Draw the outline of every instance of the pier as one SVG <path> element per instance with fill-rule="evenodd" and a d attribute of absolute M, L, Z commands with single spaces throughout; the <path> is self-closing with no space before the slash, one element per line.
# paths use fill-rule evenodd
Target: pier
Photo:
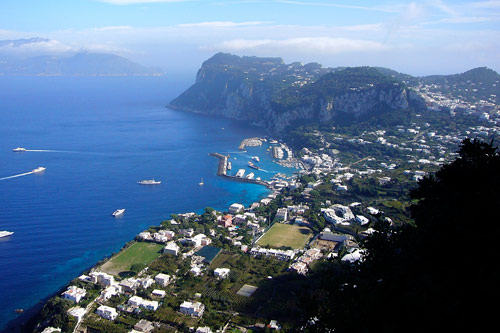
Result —
<path fill-rule="evenodd" d="M 262 180 L 250 179 L 242 177 L 238 177 L 229 175 L 227 175 L 227 170 L 228 158 L 230 157 L 219 153 L 209 153 L 209 155 L 215 157 L 219 159 L 219 163 L 218 168 L 217 175 L 223 177 L 236 181 L 261 185 L 265 186 L 269 188 L 272 188 L 271 184 L 267 182 Z"/>

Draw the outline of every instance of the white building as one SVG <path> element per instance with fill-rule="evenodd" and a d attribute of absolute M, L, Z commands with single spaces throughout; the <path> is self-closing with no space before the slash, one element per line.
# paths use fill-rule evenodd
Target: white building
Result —
<path fill-rule="evenodd" d="M 202 316 L 205 309 L 205 307 L 202 303 L 198 302 L 191 302 L 185 301 L 181 304 L 180 308 L 180 312 L 184 314 L 193 316 L 200 317 Z"/>
<path fill-rule="evenodd" d="M 239 212 L 244 210 L 244 206 L 242 204 L 234 203 L 229 207 L 229 210 L 228 210 L 230 214 L 235 214 L 239 213 Z"/>
<path fill-rule="evenodd" d="M 112 285 L 116 283 L 113 276 L 110 275 L 106 273 L 100 272 L 93 272 L 89 274 L 92 279 L 92 282 L 95 283 L 99 284 L 102 286 L 106 287 Z"/>
<path fill-rule="evenodd" d="M 218 268 L 214 270 L 214 276 L 218 277 L 219 278 L 224 279 L 228 277 L 230 272 L 230 269 L 228 268 Z"/>
<path fill-rule="evenodd" d="M 110 320 L 115 320 L 118 315 L 118 314 L 115 308 L 110 307 L 108 306 L 102 305 L 97 309 L 96 314 L 102 317 L 103 318 Z"/>
<path fill-rule="evenodd" d="M 163 253 L 166 254 L 172 254 L 176 256 L 177 256 L 180 248 L 179 247 L 175 242 L 170 242 L 166 244 L 166 245 L 163 249 Z"/>
<path fill-rule="evenodd" d="M 86 294 L 86 293 L 85 289 L 79 288 L 75 286 L 71 286 L 63 293 L 62 294 L 62 298 L 73 301 L 73 302 L 78 303 Z"/>
<path fill-rule="evenodd" d="M 166 274 L 160 273 L 155 277 L 155 279 L 156 283 L 164 287 L 168 285 L 170 281 L 170 276 Z"/>
<path fill-rule="evenodd" d="M 166 294 L 166 292 L 162 290 L 156 289 L 152 291 L 152 296 L 158 297 L 160 298 L 164 298 Z"/>
<path fill-rule="evenodd" d="M 205 246 L 210 244 L 211 243 L 211 239 L 209 239 L 206 235 L 202 234 L 199 234 L 191 238 L 191 240 L 193 243 L 195 247 Z"/>
<path fill-rule="evenodd" d="M 204 327 L 198 327 L 196 331 L 194 332 L 197 333 L 213 333 L 213 332 L 210 327 L 206 326 Z"/>
<path fill-rule="evenodd" d="M 107 300 L 111 298 L 113 296 L 121 294 L 122 290 L 121 286 L 117 285 L 113 285 L 106 288 L 101 292 L 100 298 L 103 300 Z"/>
<path fill-rule="evenodd" d="M 84 308 L 77 306 L 70 308 L 67 312 L 69 315 L 73 317 L 79 322 L 81 321 L 86 312 Z"/>
<path fill-rule="evenodd" d="M 267 256 L 274 257 L 280 260 L 290 260 L 294 258 L 295 254 L 295 252 L 291 250 L 285 250 L 287 251 L 275 249 L 267 249 L 258 247 L 254 247 L 250 250 L 250 254 L 254 256 Z"/>
<path fill-rule="evenodd" d="M 276 220 L 286 221 L 288 217 L 288 212 L 287 208 L 280 208 L 277 210 L 276 217 L 275 215 Z"/>
<path fill-rule="evenodd" d="M 295 262 L 297 263 L 293 263 L 290 267 L 290 270 L 295 271 L 297 274 L 306 275 L 306 274 L 308 270 L 307 264 L 303 262 Z"/>
<path fill-rule="evenodd" d="M 360 223 L 361 225 L 365 225 L 369 223 L 369 219 L 361 215 L 356 215 L 356 219 L 355 217 L 356 222 Z"/>
<path fill-rule="evenodd" d="M 234 216 L 232 221 L 233 221 L 234 224 L 245 224 L 246 222 L 246 216 L 242 214 L 238 214 Z"/>
<path fill-rule="evenodd" d="M 146 300 L 138 296 L 133 296 L 128 300 L 127 304 L 138 307 L 140 307 L 144 308 L 148 310 L 155 311 L 158 309 L 159 303 L 155 301 Z"/>

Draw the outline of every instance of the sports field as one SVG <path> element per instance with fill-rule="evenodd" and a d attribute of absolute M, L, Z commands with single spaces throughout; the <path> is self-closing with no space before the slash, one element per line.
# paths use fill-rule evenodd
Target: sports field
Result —
<path fill-rule="evenodd" d="M 147 265 L 150 263 L 161 254 L 161 249 L 165 246 L 163 245 L 154 243 L 136 242 L 128 248 L 120 252 L 106 263 L 101 266 L 101 270 L 110 274 L 117 275 L 121 272 L 129 271 L 134 264 L 142 264 Z"/>
<path fill-rule="evenodd" d="M 286 246 L 290 247 L 294 249 L 302 249 L 313 235 L 312 231 L 309 228 L 279 223 L 275 223 L 264 235 L 258 242 L 257 244 L 261 246 L 269 246 L 273 248 L 278 248 L 282 246 Z"/>

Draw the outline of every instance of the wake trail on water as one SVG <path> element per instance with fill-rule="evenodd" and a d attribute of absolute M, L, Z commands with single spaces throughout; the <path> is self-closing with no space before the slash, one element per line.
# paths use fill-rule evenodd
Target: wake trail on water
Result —
<path fill-rule="evenodd" d="M 26 152 L 46 152 L 63 153 L 80 153 L 82 152 L 73 151 L 55 150 L 37 149 L 27 149 Z"/>
<path fill-rule="evenodd" d="M 34 174 L 34 173 L 32 170 L 31 172 L 23 173 L 12 176 L 11 176 L 0 178 L 0 181 L 10 179 L 24 176 L 32 174 Z"/>

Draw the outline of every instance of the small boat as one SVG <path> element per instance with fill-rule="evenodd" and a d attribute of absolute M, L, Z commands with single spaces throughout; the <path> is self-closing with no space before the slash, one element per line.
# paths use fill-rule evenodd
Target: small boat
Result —
<path fill-rule="evenodd" d="M 254 177 L 255 176 L 254 173 L 250 172 L 249 174 L 244 177 L 247 179 L 252 180 Z"/>
<path fill-rule="evenodd" d="M 202 186 L 204 185 L 203 178 L 201 178 L 201 180 L 199 184 L 197 185 Z"/>
<path fill-rule="evenodd" d="M 20 308 L 18 309 L 16 309 L 15 312 L 18 313 L 23 313 L 24 311 L 24 309 Z"/>
<path fill-rule="evenodd" d="M 154 185 L 161 184 L 161 181 L 157 181 L 154 179 L 150 179 L 152 180 L 142 180 L 138 182 L 139 184 L 144 185 Z"/>
<path fill-rule="evenodd" d="M 248 166 L 254 169 L 259 170 L 259 167 L 255 165 L 255 164 L 250 161 L 248 162 Z"/>
<path fill-rule="evenodd" d="M 7 237 L 11 236 L 14 232 L 4 231 L 0 231 L 0 238 Z"/>
<path fill-rule="evenodd" d="M 124 213 L 125 209 L 118 209 L 114 211 L 112 215 L 115 217 L 122 215 Z"/>
<path fill-rule="evenodd" d="M 16 147 L 18 148 L 14 148 L 13 151 L 14 152 L 25 152 L 26 150 L 25 148 L 21 147 Z"/>
<path fill-rule="evenodd" d="M 252 159 L 257 162 L 260 162 L 260 158 L 257 156 L 252 156 Z"/>
<path fill-rule="evenodd" d="M 231 162 L 228 162 L 227 165 L 227 169 L 230 170 L 232 169 L 232 165 Z"/>
<path fill-rule="evenodd" d="M 45 171 L 47 169 L 44 167 L 39 167 L 32 170 L 33 173 L 37 173 Z"/>

